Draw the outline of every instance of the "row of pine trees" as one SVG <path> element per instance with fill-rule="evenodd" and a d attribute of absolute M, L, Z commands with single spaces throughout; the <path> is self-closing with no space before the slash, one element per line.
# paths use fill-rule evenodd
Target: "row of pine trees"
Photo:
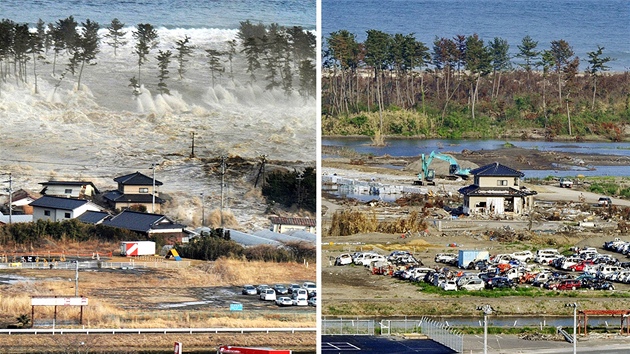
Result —
<path fill-rule="evenodd" d="M 324 74 L 322 80 L 322 110 L 325 117 L 345 118 L 364 112 L 379 112 L 379 126 L 369 130 L 370 134 L 400 134 L 401 129 L 412 135 L 421 133 L 419 127 L 390 127 L 383 120 L 384 111 L 394 109 L 413 110 L 429 117 L 431 122 L 422 133 L 439 136 L 438 131 L 446 126 L 454 115 L 465 115 L 470 120 L 507 120 L 525 117 L 535 120 L 545 129 L 562 114 L 566 120 L 563 128 L 554 127 L 557 133 L 573 134 L 571 120 L 573 114 L 587 110 L 593 115 L 603 112 L 619 118 L 629 114 L 623 87 L 628 87 L 628 73 L 605 74 L 610 69 L 608 64 L 615 59 L 604 54 L 605 48 L 599 46 L 589 53 L 586 61 L 577 57 L 569 43 L 563 39 L 551 41 L 548 49 L 540 49 L 539 43 L 529 36 L 525 36 L 517 46 L 517 55 L 510 55 L 510 46 L 507 40 L 498 37 L 486 42 L 477 35 L 458 35 L 452 38 L 436 37 L 431 48 L 411 34 L 390 34 L 377 30 L 368 30 L 365 42 L 357 42 L 356 35 L 346 30 L 331 33 L 325 40 L 322 56 Z M 587 68 L 583 73 L 579 69 L 581 64 Z M 339 130 L 324 133 L 339 134 Z M 324 124 L 324 129 L 335 124 Z"/>
<path fill-rule="evenodd" d="M 154 26 L 148 23 L 141 23 L 131 30 L 133 54 L 136 58 L 137 74 L 130 79 L 130 85 L 137 95 L 144 78 L 142 68 L 154 58 L 157 68 L 158 92 L 169 94 L 168 84 L 171 64 L 175 61 L 178 78 L 182 80 L 187 73 L 189 60 L 200 50 L 205 56 L 213 87 L 225 76 L 230 80 L 235 80 L 234 61 L 242 56 L 251 83 L 261 78 L 265 80 L 267 90 L 281 89 L 288 95 L 296 91 L 304 97 L 316 95 L 315 35 L 297 26 L 288 28 L 274 24 L 267 26 L 244 21 L 240 25 L 237 39 L 226 42 L 227 51 L 211 48 L 201 48 L 193 43 L 188 35 L 172 43 L 172 49 L 154 51 L 160 42 L 158 32 Z M 77 87 L 81 91 L 81 81 L 86 68 L 95 65 L 103 42 L 113 48 L 115 57 L 128 43 L 125 24 L 115 18 L 107 26 L 102 39 L 99 34 L 100 24 L 89 19 L 79 24 L 72 16 L 47 24 L 40 18 L 34 29 L 6 18 L 0 21 L 0 81 L 7 82 L 13 78 L 19 83 L 29 83 L 28 71 L 32 68 L 34 91 L 38 93 L 38 63 L 52 63 L 52 75 L 58 79 L 57 88 L 69 75 L 76 79 Z M 61 58 L 65 58 L 65 65 L 60 62 Z"/>

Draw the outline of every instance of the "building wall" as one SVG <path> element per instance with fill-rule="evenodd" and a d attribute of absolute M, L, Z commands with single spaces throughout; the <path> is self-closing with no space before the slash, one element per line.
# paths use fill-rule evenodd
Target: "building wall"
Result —
<path fill-rule="evenodd" d="M 141 205 L 145 207 L 147 212 L 153 213 L 152 208 L 152 203 L 138 203 L 119 202 L 115 203 L 114 208 L 120 210 L 128 209 L 130 207 L 140 206 Z M 155 205 L 155 213 L 160 213 L 160 204 L 156 202 Z"/>
<path fill-rule="evenodd" d="M 119 184 L 118 190 L 123 192 L 125 194 L 151 194 L 153 190 L 153 186 L 151 185 L 121 185 Z M 156 191 L 156 196 L 160 195 L 159 194 L 158 187 L 157 185 L 155 189 Z"/>
<path fill-rule="evenodd" d="M 520 184 L 520 179 L 516 177 L 475 177 L 475 184 L 481 187 L 498 188 L 518 187 Z M 498 181 L 505 181 L 501 183 Z"/>
<path fill-rule="evenodd" d="M 310 226 L 296 225 L 273 224 L 273 229 L 272 231 L 279 233 L 283 233 L 295 230 L 306 231 L 311 233 L 315 233 L 315 228 Z"/>
<path fill-rule="evenodd" d="M 35 207 L 33 209 L 33 221 L 41 220 L 61 221 L 70 219 L 75 218 L 81 215 L 87 211 L 101 211 L 95 204 L 87 203 L 82 206 L 73 210 L 64 210 L 51 208 Z M 46 211 L 48 211 L 50 215 L 46 215 Z"/>
<path fill-rule="evenodd" d="M 89 184 L 80 185 L 66 185 L 68 186 L 60 185 L 48 185 L 46 189 L 46 195 L 52 196 L 56 196 L 76 198 L 90 197 L 94 196 L 95 192 L 94 188 Z M 67 190 L 70 190 L 70 193 L 67 193 Z"/>

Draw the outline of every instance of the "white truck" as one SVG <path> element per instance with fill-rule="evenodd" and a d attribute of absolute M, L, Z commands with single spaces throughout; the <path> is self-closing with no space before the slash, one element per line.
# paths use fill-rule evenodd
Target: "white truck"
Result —
<path fill-rule="evenodd" d="M 155 242 L 151 241 L 122 241 L 121 244 L 121 256 L 128 256 L 126 257 L 138 256 L 155 255 L 156 250 L 156 246 Z"/>

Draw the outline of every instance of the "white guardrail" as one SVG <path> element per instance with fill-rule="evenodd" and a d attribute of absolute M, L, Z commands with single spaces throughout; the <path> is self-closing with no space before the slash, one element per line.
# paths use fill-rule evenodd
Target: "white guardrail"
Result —
<path fill-rule="evenodd" d="M 316 332 L 317 328 L 123 328 L 109 329 L 111 328 L 69 329 L 63 329 L 59 328 L 53 329 L 49 328 L 47 329 L 0 329 L 0 334 L 17 335 L 32 334 L 36 335 L 47 334 L 135 334 L 157 334 L 182 333 L 186 334 L 205 333 L 212 333 L 216 334 L 223 333 L 237 333 L 241 334 L 248 333 L 286 333 L 309 332 Z"/>

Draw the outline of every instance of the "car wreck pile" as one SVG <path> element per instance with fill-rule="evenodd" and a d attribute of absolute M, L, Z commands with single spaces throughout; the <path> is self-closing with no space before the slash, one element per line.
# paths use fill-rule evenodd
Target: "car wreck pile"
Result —
<path fill-rule="evenodd" d="M 496 289 L 516 289 L 522 286 L 559 291 L 574 291 L 582 289 L 615 291 L 614 282 L 630 284 L 630 262 L 623 262 L 609 254 L 601 254 L 595 247 L 571 248 L 572 254 L 566 252 L 562 254 L 556 249 L 541 249 L 534 253 L 528 250 L 515 252 L 510 254 L 496 254 L 490 257 L 474 260 L 465 265 L 458 261 L 459 255 L 455 253 L 439 253 L 434 257 L 435 266 L 429 268 L 407 251 L 395 251 L 386 256 L 373 252 L 344 253 L 336 257 L 335 266 L 351 265 L 364 266 L 372 275 L 383 275 L 407 281 L 428 283 L 447 291 L 472 291 Z M 630 242 L 617 239 L 604 243 L 603 249 L 630 256 Z"/>

